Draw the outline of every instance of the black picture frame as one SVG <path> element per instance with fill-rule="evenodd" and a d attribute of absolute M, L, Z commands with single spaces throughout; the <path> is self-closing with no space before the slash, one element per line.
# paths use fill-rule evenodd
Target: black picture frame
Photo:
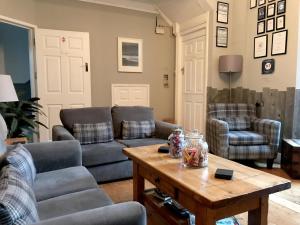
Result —
<path fill-rule="evenodd" d="M 261 6 L 263 7 L 259 7 L 258 10 L 258 17 L 257 15 L 258 21 L 262 20 L 266 18 L 266 6 Z"/>
<path fill-rule="evenodd" d="M 275 16 L 276 10 L 276 4 L 274 3 L 270 4 L 267 6 L 267 17 L 271 17 Z M 273 12 L 269 11 L 271 10 L 271 7 L 273 7 Z"/>
<path fill-rule="evenodd" d="M 227 48 L 228 46 L 228 29 L 227 27 L 217 26 L 216 29 L 216 47 Z M 219 36 L 220 32 L 221 31 L 223 31 L 227 34 L 225 34 L 226 36 L 225 37 L 221 37 Z M 221 39 L 219 38 L 225 38 L 225 43 L 224 40 L 220 41 Z M 221 44 L 222 43 L 224 44 Z"/>
<path fill-rule="evenodd" d="M 260 6 L 266 4 L 266 0 L 258 0 L 258 5 Z"/>
<path fill-rule="evenodd" d="M 288 30 L 283 30 L 281 31 L 275 32 L 272 34 L 272 38 L 271 53 L 272 56 L 284 55 L 287 54 L 287 50 L 288 38 Z M 284 45 L 284 50 L 279 52 L 276 52 L 274 53 L 275 50 L 273 49 L 277 46 L 274 46 L 274 39 L 277 34 L 282 34 L 280 33 L 285 33 L 285 39 L 284 41 L 279 43 L 279 44 L 277 43 L 275 44 L 281 47 Z"/>
<path fill-rule="evenodd" d="M 262 63 L 262 74 L 266 75 L 270 75 L 270 74 L 274 73 L 275 69 L 275 60 L 273 59 L 265 59 L 267 60 L 263 60 Z"/>
<path fill-rule="evenodd" d="M 257 34 L 259 35 L 260 34 L 264 34 L 266 30 L 266 28 L 265 21 L 258 21 L 257 24 Z M 261 28 L 261 27 L 263 27 L 262 31 Z"/>
<path fill-rule="evenodd" d="M 250 9 L 256 8 L 257 6 L 257 0 L 250 0 Z"/>
<path fill-rule="evenodd" d="M 228 24 L 229 12 L 229 3 L 218 1 L 217 4 L 217 22 L 219 23 Z M 223 8 L 227 10 L 225 12 L 224 10 L 223 16 L 227 17 L 224 19 L 226 20 L 220 20 L 221 9 L 222 6 L 226 8 Z"/>
<path fill-rule="evenodd" d="M 278 1 L 277 4 L 277 13 L 278 15 L 283 14 L 286 12 L 286 0 L 280 0 L 282 1 Z"/>
<path fill-rule="evenodd" d="M 272 19 L 268 19 L 266 22 L 266 32 L 271 32 L 275 30 L 275 18 L 270 18 Z M 272 27 L 270 27 L 271 25 L 270 24 L 272 23 Z"/>
<path fill-rule="evenodd" d="M 254 59 L 262 58 L 267 57 L 268 49 L 268 36 L 267 34 L 265 35 L 258 36 L 254 38 Z M 262 55 L 257 56 L 256 51 L 257 51 L 256 46 L 256 41 L 260 39 L 265 39 L 264 46 L 262 46 L 265 50 L 264 49 L 264 54 Z"/>
<path fill-rule="evenodd" d="M 285 15 L 281 15 L 281 16 L 276 17 L 276 30 L 284 30 L 285 28 L 285 24 L 286 16 Z M 282 26 L 279 26 L 279 19 L 282 19 Z"/>

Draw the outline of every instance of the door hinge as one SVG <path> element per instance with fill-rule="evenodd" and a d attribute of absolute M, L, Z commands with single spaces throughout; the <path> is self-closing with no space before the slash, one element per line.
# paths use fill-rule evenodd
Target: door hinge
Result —
<path fill-rule="evenodd" d="M 88 72 L 89 72 L 89 67 L 88 63 L 85 63 L 85 71 Z"/>
<path fill-rule="evenodd" d="M 185 68 L 183 66 L 181 69 L 182 74 L 184 75 L 185 71 Z"/>
<path fill-rule="evenodd" d="M 33 38 L 33 44 L 34 48 L 36 45 L 36 40 L 37 39 Z"/>

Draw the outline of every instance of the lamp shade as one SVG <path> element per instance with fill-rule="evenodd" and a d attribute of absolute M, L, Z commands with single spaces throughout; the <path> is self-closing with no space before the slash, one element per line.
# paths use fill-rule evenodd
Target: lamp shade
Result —
<path fill-rule="evenodd" d="M 0 75 L 0 102 L 9 102 L 18 101 L 18 98 L 11 78 L 9 75 Z"/>
<path fill-rule="evenodd" d="M 231 73 L 242 72 L 243 62 L 243 57 L 240 55 L 224 55 L 219 57 L 219 72 L 227 73 Z"/>

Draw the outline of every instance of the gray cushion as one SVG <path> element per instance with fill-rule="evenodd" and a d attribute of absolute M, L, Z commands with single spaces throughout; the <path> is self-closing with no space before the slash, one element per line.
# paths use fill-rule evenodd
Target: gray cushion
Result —
<path fill-rule="evenodd" d="M 7 154 L 3 157 L 5 157 L 7 162 L 16 168 L 17 168 L 23 178 L 24 178 L 32 187 L 36 176 L 36 169 L 31 154 L 23 145 L 19 144 L 16 147 L 11 150 L 7 152 Z"/>
<path fill-rule="evenodd" d="M 110 142 L 86 145 L 82 145 L 82 149 L 83 165 L 86 166 L 93 166 L 110 163 L 113 162 L 123 161 L 128 159 L 122 152 L 122 151 L 125 146 L 115 141 Z"/>
<path fill-rule="evenodd" d="M 137 121 L 154 120 L 154 118 L 153 109 L 148 107 L 135 106 L 131 106 L 125 107 L 116 106 L 112 108 L 111 112 L 113 121 L 114 133 L 115 138 L 120 138 L 121 136 L 121 124 L 123 120 L 132 121 Z"/>
<path fill-rule="evenodd" d="M 37 206 L 40 219 L 43 220 L 61 216 L 82 211 L 110 205 L 113 204 L 111 200 L 103 190 L 99 188 L 94 188 L 96 189 L 91 189 L 74 193 L 72 193 L 53 198 L 44 201 L 38 202 Z"/>
<path fill-rule="evenodd" d="M 107 122 L 112 121 L 111 115 L 111 111 L 110 107 L 87 107 L 89 108 L 69 109 L 64 109 L 60 111 L 60 117 L 61 121 L 65 128 L 71 132 L 73 128 L 73 124 L 77 123 L 81 124 L 96 123 Z"/>
<path fill-rule="evenodd" d="M 0 217 L 0 224 L 7 225 L 10 221 L 12 225 L 13 224 L 29 224 L 34 223 L 39 221 L 39 219 L 36 207 L 36 200 L 32 189 L 25 179 L 22 178 L 22 174 L 14 167 L 12 165 L 8 165 L 3 167 L 1 171 L 0 184 L 0 207 L 1 215 L 5 215 L 5 217 Z M 10 219 L 7 218 L 10 217 Z"/>
<path fill-rule="evenodd" d="M 167 143 L 167 140 L 163 139 L 153 138 L 143 138 L 145 139 L 140 139 L 124 140 L 119 140 L 117 141 L 127 146 L 128 147 L 134 147 L 145 146 L 159 144 L 163 144 Z"/>
<path fill-rule="evenodd" d="M 147 121 L 128 121 L 124 120 L 123 122 L 122 120 L 122 139 L 132 139 L 149 138 L 154 136 L 155 130 L 155 124 L 153 120 Z"/>
<path fill-rule="evenodd" d="M 268 140 L 267 136 L 254 132 L 250 131 L 230 131 L 228 135 L 229 137 L 229 144 L 232 145 L 261 145 L 268 144 Z"/>
<path fill-rule="evenodd" d="M 80 166 L 78 167 L 72 167 L 64 169 L 47 172 L 37 174 L 34 186 L 34 190 L 37 200 L 40 201 L 55 197 L 62 195 L 80 191 L 89 189 L 97 187 L 97 184 L 92 175 L 88 171 L 85 167 Z"/>

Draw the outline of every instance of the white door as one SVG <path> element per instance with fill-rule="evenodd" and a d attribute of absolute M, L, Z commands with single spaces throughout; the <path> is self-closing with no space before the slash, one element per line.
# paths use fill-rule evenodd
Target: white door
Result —
<path fill-rule="evenodd" d="M 183 36 L 182 50 L 183 64 L 183 87 L 182 85 L 183 95 L 182 97 L 183 101 L 182 105 L 183 107 L 183 116 L 182 120 L 184 129 L 188 131 L 191 131 L 195 129 L 202 133 L 205 133 L 205 115 L 206 106 L 205 108 L 206 88 L 206 39 L 205 30 L 203 30 Z"/>
<path fill-rule="evenodd" d="M 37 66 L 37 90 L 38 95 L 41 99 L 40 103 L 43 107 L 46 116 L 41 116 L 40 121 L 46 124 L 50 129 L 46 129 L 40 126 L 40 141 L 44 141 L 51 140 L 51 130 L 53 125 L 61 124 L 59 116 L 60 110 L 64 108 L 74 108 L 91 106 L 91 89 L 90 66 L 90 58 L 89 33 L 75 32 L 55 30 L 38 29 L 36 36 Z"/>

